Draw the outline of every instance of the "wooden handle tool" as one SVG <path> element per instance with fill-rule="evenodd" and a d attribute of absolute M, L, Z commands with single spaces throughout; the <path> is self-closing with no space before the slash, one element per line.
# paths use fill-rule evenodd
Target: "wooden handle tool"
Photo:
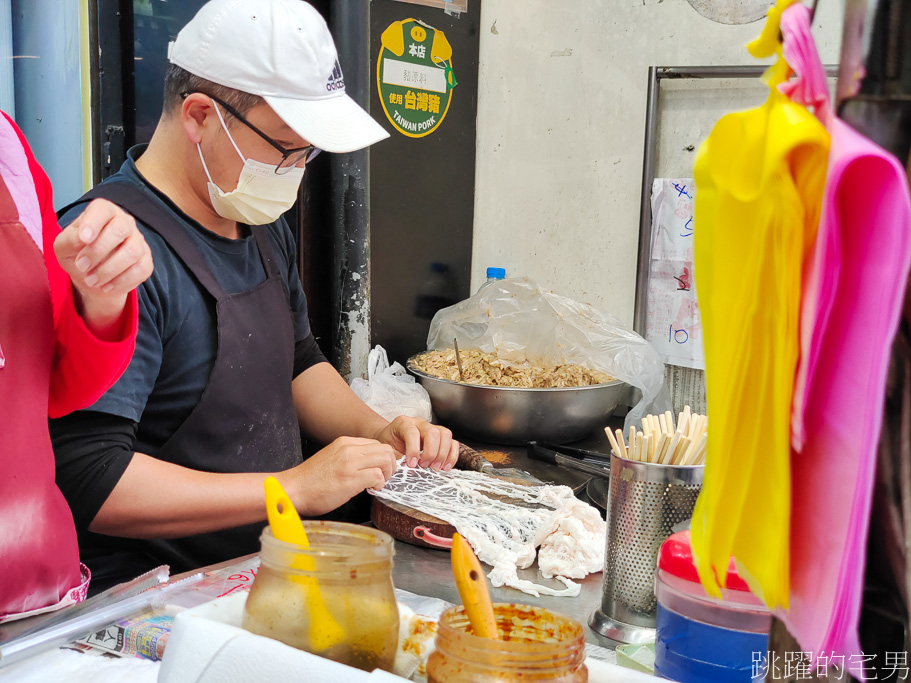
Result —
<path fill-rule="evenodd" d="M 308 548 L 309 540 L 303 527 L 300 517 L 290 499 L 276 478 L 269 476 L 264 483 L 268 521 L 274 537 L 278 540 Z M 310 642 L 316 650 L 326 650 L 344 641 L 344 632 L 339 624 L 329 611 L 323 599 L 315 578 L 295 575 L 290 578 L 306 588 L 305 603 L 309 611 L 309 636 Z M 313 558 L 305 554 L 299 554 L 293 562 L 291 568 L 303 571 L 313 571 L 315 567 Z"/>
<path fill-rule="evenodd" d="M 485 574 L 470 545 L 460 534 L 454 533 L 451 557 L 455 581 L 475 636 L 493 639 L 500 639 Z"/>

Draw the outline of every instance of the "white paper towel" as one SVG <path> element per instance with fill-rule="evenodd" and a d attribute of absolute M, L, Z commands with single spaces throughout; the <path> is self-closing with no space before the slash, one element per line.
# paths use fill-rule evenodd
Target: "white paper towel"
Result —
<path fill-rule="evenodd" d="M 656 683 L 657 677 L 596 659 L 588 656 L 585 661 L 589 674 L 588 683 Z"/>
<path fill-rule="evenodd" d="M 62 681 L 70 683 L 152 683 L 156 681 L 160 663 L 131 657 L 127 658 L 108 658 L 61 648 L 47 651 L 0 669 L 0 683 L 44 683 Z"/>
<path fill-rule="evenodd" d="M 276 680 L 299 680 L 302 672 L 306 672 L 307 681 L 333 683 L 384 683 L 401 682 L 405 679 L 378 670 L 371 674 L 291 647 L 272 639 L 253 634 L 240 628 L 246 596 L 245 592 L 230 595 L 180 613 L 175 617 L 170 638 L 162 661 L 158 683 L 270 683 Z"/>

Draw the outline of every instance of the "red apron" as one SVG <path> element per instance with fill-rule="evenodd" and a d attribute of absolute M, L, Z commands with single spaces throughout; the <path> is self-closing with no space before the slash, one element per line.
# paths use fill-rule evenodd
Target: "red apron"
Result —
<path fill-rule="evenodd" d="M 47 425 L 49 386 L 55 341 L 52 302 L 44 256 L 22 224 L 14 201 L 0 175 L 0 559 L 4 572 L 0 587 L 0 621 L 59 608 L 83 600 L 88 584 L 88 571 L 80 567 L 76 534 L 70 509 L 55 483 L 54 458 Z"/>

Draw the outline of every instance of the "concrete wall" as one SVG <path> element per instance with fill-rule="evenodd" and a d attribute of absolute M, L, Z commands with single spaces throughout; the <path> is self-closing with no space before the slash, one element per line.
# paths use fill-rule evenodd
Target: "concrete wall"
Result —
<path fill-rule="evenodd" d="M 696 13 L 686 0 L 483 0 L 482 7 L 472 291 L 483 281 L 486 266 L 505 266 L 509 275 L 528 275 L 554 291 L 595 304 L 631 323 L 633 314 L 647 75 L 649 65 L 711 65 L 756 63 L 742 46 L 760 33 L 761 22 L 736 27 L 715 23 Z M 762 89 L 732 83 L 737 92 L 728 93 L 720 83 L 705 89 L 705 99 L 686 93 L 687 84 L 674 85 L 680 96 L 671 95 L 662 102 L 659 174 L 685 174 L 693 153 L 685 148 L 698 143 L 721 113 L 763 99 Z M 824 63 L 837 62 L 841 31 L 841 2 L 820 2 L 814 29 Z"/>

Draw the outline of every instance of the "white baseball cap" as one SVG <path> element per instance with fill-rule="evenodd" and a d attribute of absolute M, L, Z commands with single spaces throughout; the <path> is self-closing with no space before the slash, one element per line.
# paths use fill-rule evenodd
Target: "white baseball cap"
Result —
<path fill-rule="evenodd" d="M 302 0 L 209 0 L 169 45 L 168 58 L 170 62 L 197 76 L 227 87 L 263 97 L 281 119 L 299 135 L 318 148 L 331 152 L 348 152 L 364 148 L 390 135 L 345 92 L 344 80 L 334 43 L 325 21 L 316 9 Z"/>

